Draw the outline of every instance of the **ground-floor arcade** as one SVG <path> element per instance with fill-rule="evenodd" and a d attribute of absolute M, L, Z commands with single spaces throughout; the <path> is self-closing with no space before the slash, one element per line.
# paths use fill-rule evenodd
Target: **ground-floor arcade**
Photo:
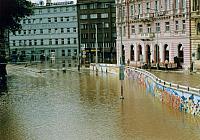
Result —
<path fill-rule="evenodd" d="M 127 63 L 129 59 L 130 63 L 130 64 L 135 65 L 143 63 L 144 64 L 157 64 L 157 63 L 161 64 L 165 63 L 166 59 L 168 62 L 173 64 L 176 63 L 181 67 L 185 69 L 189 69 L 191 64 L 191 55 L 190 44 L 189 39 L 178 39 L 178 42 L 176 39 L 172 40 L 168 40 L 150 41 L 146 41 L 129 39 L 124 41 L 123 42 L 122 52 L 124 52 L 124 62 Z M 120 40 L 118 41 L 117 39 L 117 50 L 118 64 L 120 64 L 120 59 L 121 53 L 120 54 L 121 47 L 120 49 L 121 44 Z"/>

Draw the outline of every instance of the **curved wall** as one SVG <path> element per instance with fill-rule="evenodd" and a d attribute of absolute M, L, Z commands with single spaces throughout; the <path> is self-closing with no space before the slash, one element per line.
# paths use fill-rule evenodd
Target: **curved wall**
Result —
<path fill-rule="evenodd" d="M 198 116 L 200 116 L 200 89 L 193 88 L 175 84 L 174 83 L 170 83 L 162 80 L 157 77 L 149 72 L 142 69 L 140 69 L 132 67 L 125 67 L 125 68 L 124 72 L 126 77 L 134 80 L 138 81 L 138 83 L 142 85 L 146 88 L 146 92 L 157 98 L 162 102 L 169 105 L 170 106 L 174 109 L 176 109 L 180 111 L 192 114 Z M 115 65 L 105 64 L 100 64 L 96 65 L 91 63 L 90 68 L 92 70 L 94 70 L 98 72 L 106 72 L 118 74 L 119 72 L 119 67 Z"/>

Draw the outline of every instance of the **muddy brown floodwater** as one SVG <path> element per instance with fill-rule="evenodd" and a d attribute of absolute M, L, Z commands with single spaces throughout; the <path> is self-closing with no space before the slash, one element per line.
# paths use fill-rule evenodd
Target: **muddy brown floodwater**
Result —
<path fill-rule="evenodd" d="M 79 74 L 72 66 L 70 70 L 63 71 L 44 67 L 46 73 L 38 73 L 30 70 L 34 67 L 28 67 L 29 69 L 19 68 L 22 66 L 8 66 L 8 78 L 7 91 L 1 93 L 0 100 L 0 140 L 95 140 L 181 140 L 200 140 L 200 119 L 188 114 L 184 114 L 176 110 L 172 109 L 147 93 L 146 90 L 135 81 L 127 78 L 124 82 L 124 101 L 120 100 L 120 83 L 116 75 L 99 73 L 97 77 L 95 73 L 83 69 Z M 44 68 L 41 65 L 36 68 Z"/>

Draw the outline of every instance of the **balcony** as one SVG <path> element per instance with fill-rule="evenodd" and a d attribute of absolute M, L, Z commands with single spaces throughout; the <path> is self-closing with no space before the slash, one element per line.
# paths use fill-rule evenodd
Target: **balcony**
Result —
<path fill-rule="evenodd" d="M 155 34 L 153 33 L 141 33 L 139 36 L 140 39 L 143 40 L 152 40 L 155 36 Z"/>

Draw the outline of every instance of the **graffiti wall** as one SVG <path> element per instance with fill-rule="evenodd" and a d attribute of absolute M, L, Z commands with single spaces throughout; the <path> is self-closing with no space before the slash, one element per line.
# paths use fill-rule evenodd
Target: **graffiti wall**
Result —
<path fill-rule="evenodd" d="M 141 85 L 145 88 L 147 93 L 152 95 L 154 97 L 158 98 L 159 100 L 167 105 L 171 106 L 174 109 L 176 109 L 182 112 L 189 113 L 196 116 L 200 116 L 200 96 L 190 93 L 190 91 L 185 91 L 180 89 L 176 89 L 162 84 L 156 81 L 154 76 L 154 78 L 153 78 L 150 76 L 143 70 L 126 67 L 124 72 L 126 77 L 135 80 Z M 115 66 L 117 65 L 107 64 L 98 64 L 97 67 L 98 71 L 101 72 L 107 72 L 117 74 L 119 73 L 119 67 Z M 91 65 L 90 68 L 92 70 L 96 70 L 95 65 Z"/>
<path fill-rule="evenodd" d="M 134 69 L 130 69 L 126 68 L 125 71 L 126 76 L 132 79 L 137 80 L 139 84 L 143 85 L 146 89 L 147 93 L 149 93 L 153 96 L 157 98 L 162 102 L 170 106 L 174 109 L 176 109 L 183 112 L 189 113 L 195 115 L 200 116 L 200 96 L 199 96 L 192 94 L 188 91 L 189 92 L 178 90 L 179 89 L 174 89 L 170 87 L 164 86 L 155 81 L 155 80 L 144 73 L 142 72 L 137 71 Z"/>

